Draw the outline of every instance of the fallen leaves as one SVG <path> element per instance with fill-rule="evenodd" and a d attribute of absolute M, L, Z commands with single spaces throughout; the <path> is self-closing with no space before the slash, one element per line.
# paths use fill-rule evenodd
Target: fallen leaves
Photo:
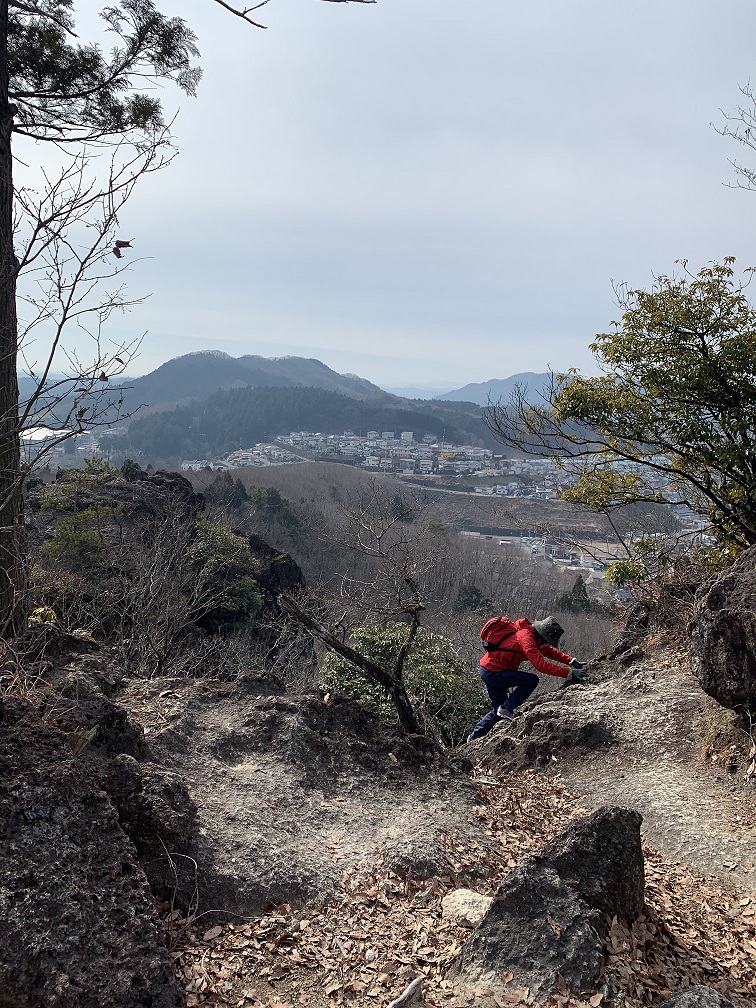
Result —
<path fill-rule="evenodd" d="M 714 880 L 694 876 L 685 868 L 663 860 L 656 852 L 646 849 L 646 912 L 629 930 L 613 920 L 607 942 L 608 957 L 606 970 L 619 992 L 633 1004 L 645 1005 L 682 987 L 703 983 L 719 990 L 736 1004 L 751 1000 L 756 994 L 756 972 L 753 965 L 756 952 L 756 920 L 747 912 L 752 906 L 751 897 L 724 888 Z"/>
<path fill-rule="evenodd" d="M 504 974 L 496 991 L 479 988 L 461 992 L 445 977 L 469 933 L 442 918 L 441 899 L 462 884 L 491 895 L 511 868 L 527 851 L 539 847 L 581 811 L 555 781 L 532 772 L 510 775 L 505 783 L 479 782 L 483 802 L 474 812 L 481 831 L 475 844 L 451 834 L 445 838 L 447 873 L 422 882 L 387 871 L 379 864 L 361 873 L 352 868 L 342 872 L 332 898 L 298 908 L 285 904 L 252 921 L 211 927 L 196 934 L 172 912 L 165 919 L 173 939 L 174 959 L 192 1008 L 382 1008 L 420 976 L 429 1008 L 510 1008 L 513 1004 L 536 1008 L 531 990 L 518 985 L 511 973 Z M 740 1008 L 756 994 L 756 915 L 752 897 L 698 876 L 646 850 L 646 912 L 630 930 L 617 921 L 610 922 L 606 939 L 606 990 L 571 993 L 563 982 L 545 1008 L 597 1008 L 610 1002 L 630 1008 L 646 1008 L 678 989 L 702 982 L 726 994 Z M 349 843 L 349 835 L 332 834 L 326 842 L 331 852 Z M 545 923 L 557 937 L 562 932 L 559 923 L 547 913 Z"/>

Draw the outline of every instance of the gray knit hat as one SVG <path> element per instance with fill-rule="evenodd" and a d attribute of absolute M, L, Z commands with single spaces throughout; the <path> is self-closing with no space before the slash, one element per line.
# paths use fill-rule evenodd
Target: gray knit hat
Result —
<path fill-rule="evenodd" d="M 553 616 L 550 616 L 534 622 L 533 627 L 536 633 L 545 640 L 547 644 L 553 647 L 557 647 L 558 643 L 564 632 L 563 628 Z"/>

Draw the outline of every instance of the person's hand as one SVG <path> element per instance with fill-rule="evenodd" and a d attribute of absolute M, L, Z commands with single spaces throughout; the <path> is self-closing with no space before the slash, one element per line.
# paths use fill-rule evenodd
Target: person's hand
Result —
<path fill-rule="evenodd" d="M 569 668 L 577 670 L 583 670 L 584 664 L 576 659 L 577 658 L 572 658 L 569 664 Z"/>
<path fill-rule="evenodd" d="M 566 678 L 566 683 L 580 683 L 584 682 L 584 672 L 580 669 L 573 668 L 570 672 Z"/>

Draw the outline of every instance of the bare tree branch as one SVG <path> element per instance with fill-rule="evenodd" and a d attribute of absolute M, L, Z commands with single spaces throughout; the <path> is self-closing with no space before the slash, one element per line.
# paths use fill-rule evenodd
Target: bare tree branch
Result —
<path fill-rule="evenodd" d="M 218 4 L 231 13 L 241 18 L 248 23 L 254 26 L 265 30 L 268 27 L 251 19 L 248 15 L 253 11 L 258 9 L 270 1 L 264 0 L 253 7 L 237 9 L 224 1 L 226 0 L 213 0 Z"/>
<path fill-rule="evenodd" d="M 422 733 L 408 697 L 402 679 L 390 673 L 335 636 L 324 626 L 302 609 L 291 595 L 280 594 L 277 599 L 282 609 L 302 626 L 314 637 L 380 684 L 391 697 L 402 725 L 407 732 L 414 734 Z"/>
<path fill-rule="evenodd" d="M 249 17 L 251 13 L 267 4 L 270 0 L 263 0 L 255 5 L 247 8 L 237 8 L 222 0 L 212 0 L 231 13 L 239 17 L 248 23 L 254 26 L 265 30 L 268 27 L 253 20 Z M 325 2 L 344 3 L 349 3 L 374 4 L 378 0 L 325 0 Z"/>

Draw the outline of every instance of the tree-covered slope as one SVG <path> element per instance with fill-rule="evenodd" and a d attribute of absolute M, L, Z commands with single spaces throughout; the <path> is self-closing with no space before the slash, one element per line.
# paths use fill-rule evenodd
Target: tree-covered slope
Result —
<path fill-rule="evenodd" d="M 136 416 L 129 427 L 129 438 L 133 447 L 147 457 L 164 459 L 195 458 L 226 454 L 239 447 L 273 439 L 279 434 L 293 430 L 305 430 L 340 434 L 347 430 L 364 434 L 369 430 L 412 430 L 418 437 L 428 433 L 454 443 L 487 443 L 493 441 L 479 416 L 433 408 L 413 409 L 399 399 L 396 406 L 376 405 L 318 388 L 280 388 L 237 388 L 218 391 L 203 402 L 193 402 L 170 411 Z"/>
<path fill-rule="evenodd" d="M 124 387 L 124 404 L 127 411 L 143 405 L 163 408 L 192 399 L 203 400 L 222 388 L 241 387 L 316 387 L 359 398 L 391 399 L 390 395 L 368 381 L 353 375 L 341 375 L 316 359 L 297 357 L 268 358 L 252 355 L 235 358 L 222 352 L 213 351 L 187 354 L 166 362 L 149 374 L 132 380 Z"/>

